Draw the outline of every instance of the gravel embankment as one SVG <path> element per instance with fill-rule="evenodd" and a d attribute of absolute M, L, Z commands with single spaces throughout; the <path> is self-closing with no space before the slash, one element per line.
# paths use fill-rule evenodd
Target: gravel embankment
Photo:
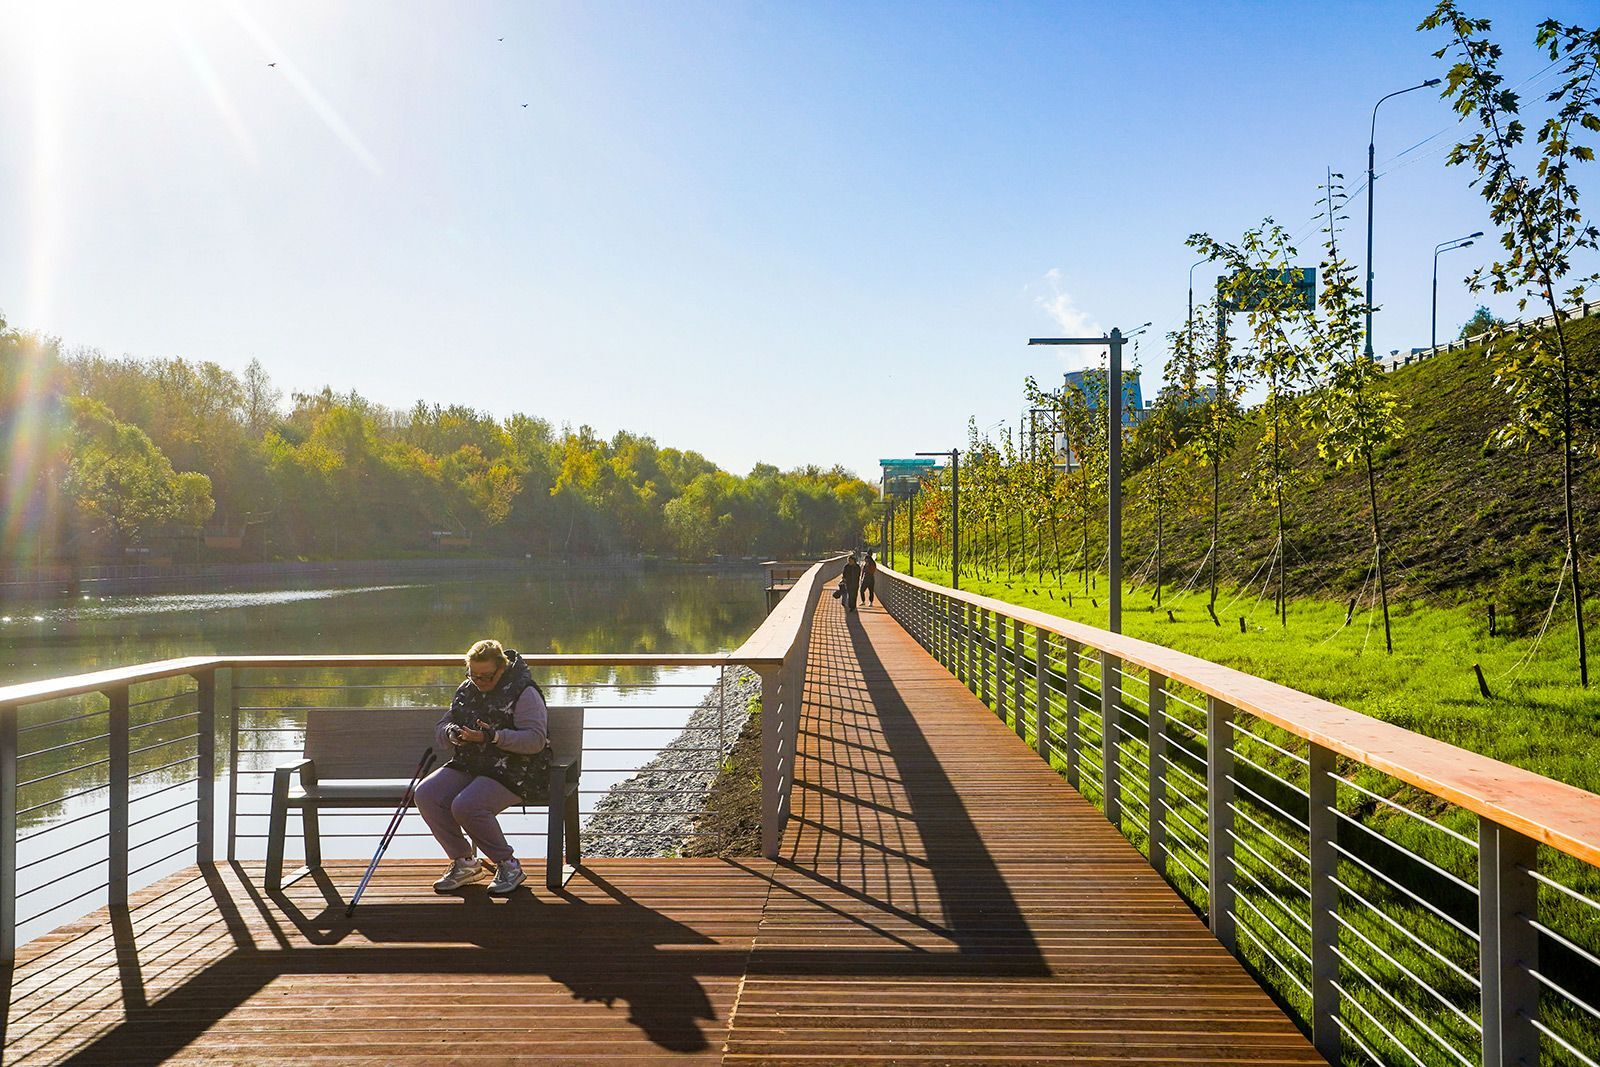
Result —
<path fill-rule="evenodd" d="M 747 720 L 750 700 L 760 692 L 760 678 L 746 667 L 728 670 L 724 685 L 714 685 L 688 720 L 686 729 L 634 775 L 620 783 L 601 799 L 584 825 L 585 851 L 592 855 L 643 857 L 678 854 L 692 835 L 721 765 L 716 751 L 691 751 L 697 748 L 713 748 L 720 707 L 726 709 L 723 724 L 726 745 L 731 747 Z"/>

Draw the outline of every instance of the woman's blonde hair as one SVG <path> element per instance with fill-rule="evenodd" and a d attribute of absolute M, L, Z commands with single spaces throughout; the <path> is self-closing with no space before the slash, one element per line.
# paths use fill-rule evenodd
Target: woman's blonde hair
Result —
<path fill-rule="evenodd" d="M 469 667 L 473 663 L 494 662 L 498 668 L 506 666 L 509 662 L 502 645 L 499 641 L 491 639 L 484 639 L 478 641 L 471 646 L 466 655 L 466 662 Z"/>

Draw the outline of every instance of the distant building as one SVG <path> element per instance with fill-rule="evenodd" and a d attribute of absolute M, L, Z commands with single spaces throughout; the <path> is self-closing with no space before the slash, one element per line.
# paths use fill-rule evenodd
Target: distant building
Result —
<path fill-rule="evenodd" d="M 1147 409 L 1142 396 L 1142 387 L 1139 373 L 1135 371 L 1125 371 L 1123 376 L 1122 421 L 1124 427 L 1130 429 L 1137 425 L 1145 416 Z M 1066 388 L 1078 391 L 1085 397 L 1087 407 L 1091 410 L 1098 410 L 1102 397 L 1103 387 L 1101 379 L 1095 376 L 1096 372 L 1082 370 L 1067 372 L 1064 377 Z"/>

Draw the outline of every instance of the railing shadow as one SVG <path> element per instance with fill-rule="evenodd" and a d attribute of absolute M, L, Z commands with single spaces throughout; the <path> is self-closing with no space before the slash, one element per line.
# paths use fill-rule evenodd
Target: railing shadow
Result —
<path fill-rule="evenodd" d="M 898 688 L 857 613 L 847 614 L 827 601 L 813 633 L 811 664 L 825 684 L 810 686 L 799 729 L 808 743 L 797 754 L 794 809 L 786 845 L 774 877 L 775 889 L 823 910 L 867 937 L 863 941 L 821 953 L 758 944 L 751 962 L 752 973 L 1047 976 L 1051 973 L 1022 912 L 938 751 Z"/>
<path fill-rule="evenodd" d="M 584 896 L 568 891 L 553 899 L 522 892 L 492 903 L 479 884 L 455 900 L 429 897 L 425 903 L 365 903 L 347 920 L 344 901 L 325 875 L 304 903 L 321 900 L 326 906 L 309 913 L 283 894 L 262 895 L 244 868 L 235 865 L 230 879 L 210 868 L 181 885 L 181 901 L 145 900 L 77 944 L 72 962 L 84 979 L 71 997 L 54 998 L 49 982 L 27 992 L 5 1055 L 46 1053 L 54 1063 L 157 1063 L 179 1053 L 278 980 L 331 975 L 380 988 L 390 976 L 464 974 L 487 980 L 545 978 L 564 987 L 574 1001 L 627 1007 L 626 1021 L 659 1049 L 672 1053 L 697 1053 L 710 1047 L 706 1027 L 719 1021 L 701 977 L 734 978 L 743 973 L 747 946 L 727 945 L 634 899 L 629 892 L 588 867 L 582 870 Z M 449 993 L 441 986 L 396 982 L 397 1007 L 429 1012 Z M 73 1023 L 78 1013 L 106 1015 L 99 1005 L 110 1002 L 112 1023 L 94 1025 Z M 487 1018 L 504 1017 L 491 991 L 482 1006 Z M 257 946 L 249 930 L 266 929 L 269 945 Z M 539 1026 L 537 1018 L 516 1017 L 514 1026 Z M 42 1050 L 29 1040 L 30 1033 L 47 1043 Z"/>

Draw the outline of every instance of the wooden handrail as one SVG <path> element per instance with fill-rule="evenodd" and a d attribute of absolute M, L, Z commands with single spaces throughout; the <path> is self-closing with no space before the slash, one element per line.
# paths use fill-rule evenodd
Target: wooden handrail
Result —
<path fill-rule="evenodd" d="M 775 666 L 781 664 L 792 648 L 808 616 L 808 604 L 815 603 L 810 594 L 816 584 L 826 580 L 823 575 L 829 564 L 842 557 L 836 554 L 812 565 L 789 589 L 785 596 L 750 637 L 730 655 L 730 661 L 753 666 Z"/>
<path fill-rule="evenodd" d="M 1600 865 L 1600 796 L 1532 772 L 1403 728 L 1285 686 L 1169 648 L 1002 601 L 930 583 L 880 566 L 880 573 L 919 589 L 996 613 L 1096 649 L 1200 691 L 1286 731 L 1412 785 L 1592 865 Z"/>

